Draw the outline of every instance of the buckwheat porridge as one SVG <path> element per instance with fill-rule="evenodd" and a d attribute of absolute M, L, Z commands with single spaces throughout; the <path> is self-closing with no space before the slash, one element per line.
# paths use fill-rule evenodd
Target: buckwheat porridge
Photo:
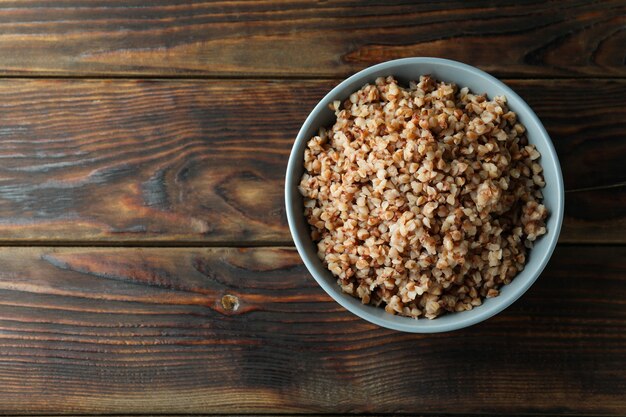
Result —
<path fill-rule="evenodd" d="M 405 89 L 392 77 L 381 78 L 355 92 L 344 102 L 335 101 L 332 106 L 337 118 L 334 125 L 310 139 L 304 157 L 305 170 L 299 188 L 304 198 L 304 213 L 311 227 L 311 236 L 317 244 L 319 257 L 337 280 L 343 291 L 361 299 L 362 303 L 383 306 L 387 312 L 416 318 L 423 316 L 432 319 L 446 312 L 465 311 L 481 305 L 484 299 L 497 296 L 502 285 L 507 284 L 524 268 L 528 252 L 537 238 L 546 233 L 545 221 L 548 213 L 542 202 L 543 178 L 539 152 L 527 140 L 524 127 L 507 107 L 505 96 L 497 96 L 490 99 L 425 75 Z"/>

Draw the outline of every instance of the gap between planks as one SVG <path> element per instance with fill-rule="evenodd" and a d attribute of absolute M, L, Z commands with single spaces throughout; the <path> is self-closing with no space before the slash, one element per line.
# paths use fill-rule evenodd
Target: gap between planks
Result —
<path fill-rule="evenodd" d="M 0 79 L 45 80 L 146 80 L 160 81 L 158 80 L 199 81 L 240 80 L 251 81 L 259 80 L 266 81 L 301 81 L 335 81 L 339 82 L 348 78 L 351 74 L 345 77 L 328 75 L 292 74 L 222 74 L 216 75 L 205 74 L 199 75 L 135 74 L 130 73 L 124 74 L 108 74 L 88 73 L 83 75 L 69 74 L 0 74 Z M 565 81 L 569 80 L 578 81 L 626 81 L 626 76 L 552 76 L 522 76 L 524 75 L 500 77 L 497 72 L 484 71 L 503 81 Z"/>
<path fill-rule="evenodd" d="M 157 248 L 240 248 L 295 248 L 293 241 L 254 241 L 240 242 L 236 241 L 216 242 L 192 241 L 63 241 L 46 240 L 24 241 L 0 241 L 0 249 L 4 248 L 21 247 L 45 247 L 68 248 L 80 247 L 85 248 Z M 557 247 L 626 247 L 626 242 L 600 241 L 602 242 L 558 242 Z"/>
<path fill-rule="evenodd" d="M 3 417 L 87 417 L 95 416 L 100 417 L 189 417 L 268 417 L 272 416 L 281 417 L 379 417 L 407 416 L 416 417 L 541 417 L 619 417 L 622 415 L 614 414 L 563 414 L 545 413 L 487 414 L 447 413 L 443 414 L 435 413 L 420 414 L 406 413 L 343 414 L 331 413 L 326 414 L 314 413 L 295 414 L 291 413 L 286 414 L 274 413 L 256 413 L 252 414 L 240 413 L 229 414 L 225 413 L 209 414 L 156 414 L 150 413 L 148 414 L 41 414 L 2 414 Z"/>
<path fill-rule="evenodd" d="M 149 248 L 224 248 L 228 247 L 245 248 L 280 247 L 286 247 L 291 248 L 295 247 L 292 241 L 248 241 L 244 242 L 232 241 L 219 242 L 167 240 L 159 241 L 144 241 L 140 240 L 134 241 L 83 241 L 61 240 L 35 240 L 31 241 L 25 240 L 12 241 L 8 240 L 0 240 L 0 248 L 7 247 L 91 247 L 95 248 L 102 247 Z"/>

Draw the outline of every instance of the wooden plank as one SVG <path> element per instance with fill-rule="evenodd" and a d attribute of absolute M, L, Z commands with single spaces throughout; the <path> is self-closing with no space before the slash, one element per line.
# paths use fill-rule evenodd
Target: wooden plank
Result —
<path fill-rule="evenodd" d="M 173 244 L 253 242 L 290 243 L 283 207 L 283 182 L 287 158 L 300 125 L 314 105 L 335 84 L 330 81 L 246 81 L 12 80 L 0 80 L 0 242 L 169 242 Z M 626 108 L 623 97 L 626 81 L 587 80 L 583 91 L 575 80 L 512 81 L 508 82 L 535 108 L 552 136 L 563 167 L 568 200 L 563 242 L 626 242 L 626 171 L 622 168 L 626 155 Z"/>
<path fill-rule="evenodd" d="M 312 3 L 303 1 L 214 2 L 163 0 L 148 2 L 133 0 L 122 2 L 111 0 L 5 0 L 0 3 L 0 74 L 10 75 L 167 76 L 343 76 L 384 60 L 410 56 L 437 56 L 460 60 L 503 76 L 566 76 L 625 77 L 624 53 L 626 4 L 620 0 L 596 2 L 564 1 L 558 3 L 494 1 L 438 1 L 429 3 L 343 0 Z"/>
<path fill-rule="evenodd" d="M 528 293 L 503 313 L 474 327 L 449 333 L 430 335 L 412 335 L 377 328 L 343 310 L 310 278 L 293 248 L 208 249 L 134 248 L 3 248 L 0 255 L 0 412 L 9 414 L 222 413 L 335 412 L 397 413 L 401 412 L 487 414 L 521 413 L 606 414 L 626 414 L 626 269 L 626 247 L 559 246 L 546 271 Z"/>
<path fill-rule="evenodd" d="M 560 242 L 576 242 L 599 243 L 609 242 L 624 243 L 626 239 L 626 183 L 619 186 L 568 192 L 566 194 L 566 211 L 564 223 L 560 238 Z"/>

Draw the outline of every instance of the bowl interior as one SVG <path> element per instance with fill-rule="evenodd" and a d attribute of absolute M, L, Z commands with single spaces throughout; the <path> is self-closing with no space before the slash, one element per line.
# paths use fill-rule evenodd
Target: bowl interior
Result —
<path fill-rule="evenodd" d="M 493 77 L 473 67 L 453 61 L 434 58 L 409 58 L 388 62 L 365 69 L 341 83 L 322 99 L 311 113 L 300 130 L 291 153 L 286 176 L 286 207 L 289 224 L 297 249 L 310 272 L 327 293 L 346 309 L 371 322 L 384 327 L 408 332 L 425 333 L 447 331 L 465 327 L 487 319 L 510 305 L 529 288 L 544 268 L 556 245 L 563 217 L 564 192 L 560 166 L 550 138 L 534 113 L 522 99 L 507 86 Z M 333 124 L 336 116 L 327 106 L 334 100 L 343 100 L 367 83 L 372 82 L 378 77 L 392 75 L 403 85 L 408 86 L 409 80 L 417 80 L 422 74 L 430 74 L 439 80 L 456 83 L 459 87 L 467 87 L 476 94 L 487 93 L 489 98 L 498 95 L 505 95 L 510 109 L 516 113 L 520 122 L 526 126 L 529 142 L 534 144 L 542 155 L 540 159 L 545 175 L 544 202 L 550 213 L 547 222 L 548 233 L 541 237 L 530 252 L 525 269 L 518 274 L 511 284 L 503 286 L 498 297 L 485 300 L 482 306 L 464 312 L 447 314 L 432 320 L 407 318 L 388 314 L 383 309 L 363 304 L 358 300 L 342 292 L 335 279 L 318 258 L 315 245 L 310 238 L 309 229 L 303 214 L 303 202 L 297 187 L 303 172 L 303 159 L 307 141 L 316 134 L 319 127 L 327 127 Z"/>

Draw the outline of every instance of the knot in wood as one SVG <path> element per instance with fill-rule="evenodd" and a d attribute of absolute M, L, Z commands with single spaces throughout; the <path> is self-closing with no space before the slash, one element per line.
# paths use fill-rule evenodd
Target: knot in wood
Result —
<path fill-rule="evenodd" d="M 238 309 L 239 305 L 239 300 L 236 296 L 228 294 L 227 294 L 222 297 L 221 302 L 223 308 L 228 311 L 235 311 Z"/>

